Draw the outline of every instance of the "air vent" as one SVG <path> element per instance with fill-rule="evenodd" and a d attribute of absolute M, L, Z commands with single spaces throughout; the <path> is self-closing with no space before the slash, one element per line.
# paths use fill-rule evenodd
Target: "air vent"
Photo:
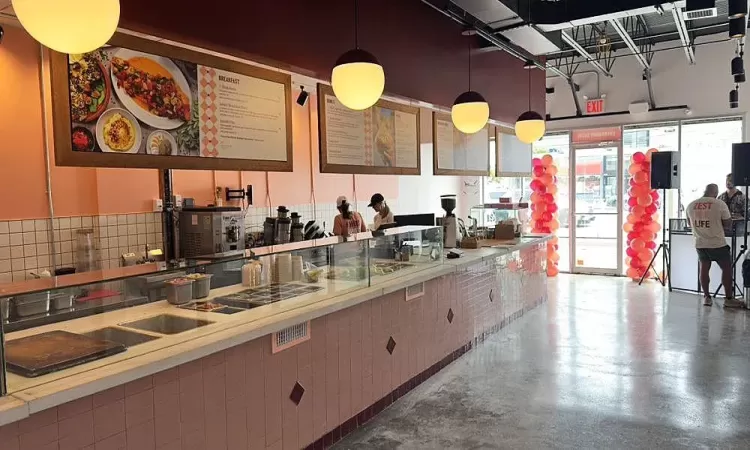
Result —
<path fill-rule="evenodd" d="M 424 283 L 420 283 L 407 287 L 405 291 L 405 300 L 408 301 L 418 298 L 424 295 Z"/>
<path fill-rule="evenodd" d="M 683 13 L 685 21 L 694 20 L 708 18 L 717 17 L 717 8 L 713 7 L 715 8 L 710 8 L 690 11 L 686 11 Z"/>
<path fill-rule="evenodd" d="M 288 327 L 272 334 L 272 353 L 276 353 L 294 346 L 310 339 L 309 328 L 310 322 L 308 321 Z"/>

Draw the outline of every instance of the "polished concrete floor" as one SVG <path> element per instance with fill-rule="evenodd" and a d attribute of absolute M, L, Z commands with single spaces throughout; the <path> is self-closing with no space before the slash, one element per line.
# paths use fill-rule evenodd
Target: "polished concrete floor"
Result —
<path fill-rule="evenodd" d="M 564 275 L 551 282 L 550 301 L 504 329 L 410 393 L 335 446 L 339 449 L 585 449 L 750 448 L 750 316 L 743 310 L 722 310 L 720 299 L 711 308 L 700 306 L 701 296 L 668 292 L 656 283 L 640 287 L 626 279 Z"/>

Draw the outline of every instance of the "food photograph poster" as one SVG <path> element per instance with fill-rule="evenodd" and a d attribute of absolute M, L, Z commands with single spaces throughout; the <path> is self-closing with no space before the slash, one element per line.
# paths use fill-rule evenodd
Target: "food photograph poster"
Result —
<path fill-rule="evenodd" d="M 328 86 L 319 88 L 321 93 L 321 149 L 322 153 L 321 163 L 323 172 L 403 174 L 419 173 L 419 122 L 418 109 L 381 100 L 374 106 L 362 111 L 352 110 L 340 103 Z"/>
<path fill-rule="evenodd" d="M 484 176 L 489 174 L 490 158 L 489 154 L 490 148 L 490 131 L 488 126 L 473 134 L 466 134 L 457 129 L 453 124 L 450 115 L 433 112 L 434 170 L 435 175 L 461 175 Z"/>
<path fill-rule="evenodd" d="M 274 81 L 113 45 L 84 54 L 66 55 L 70 122 L 70 143 L 72 152 L 123 155 L 146 155 L 154 157 L 183 157 L 265 161 L 289 163 L 290 133 L 288 117 L 288 89 L 286 83 Z"/>

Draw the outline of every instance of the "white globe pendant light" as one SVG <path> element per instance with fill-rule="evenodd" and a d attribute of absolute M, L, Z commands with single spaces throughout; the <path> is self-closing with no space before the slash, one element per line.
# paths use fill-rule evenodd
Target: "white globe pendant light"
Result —
<path fill-rule="evenodd" d="M 338 100 L 345 106 L 353 110 L 364 110 L 374 105 L 379 99 L 384 91 L 385 81 L 384 70 L 374 55 L 358 47 L 358 1 L 354 0 L 354 7 L 355 21 L 354 25 L 355 39 L 355 48 L 343 54 L 337 61 L 332 71 L 331 82 L 334 93 Z"/>
<path fill-rule="evenodd" d="M 487 124 L 489 117 L 489 106 L 485 99 L 478 93 L 474 91 L 468 91 L 459 95 L 454 102 L 451 111 L 452 122 L 457 129 L 466 134 L 472 134 L 478 132 Z"/>
<path fill-rule="evenodd" d="M 541 115 L 531 109 L 531 70 L 535 69 L 527 69 L 529 72 L 529 110 L 521 114 L 518 118 L 515 124 L 515 133 L 517 138 L 522 142 L 527 144 L 531 144 L 542 138 L 546 130 L 546 125 L 545 121 Z"/>
<path fill-rule="evenodd" d="M 120 13 L 120 5 L 119 0 L 12 0 L 12 4 L 15 14 L 25 30 L 36 40 L 48 48 L 62 53 L 75 54 L 90 52 L 104 45 L 113 35 L 118 25 Z"/>
<path fill-rule="evenodd" d="M 471 90 L 471 41 L 469 47 L 469 90 L 459 95 L 454 102 L 451 111 L 451 118 L 454 125 L 458 130 L 466 134 L 472 134 L 477 132 L 484 128 L 489 119 L 489 105 L 482 95 L 475 91 Z"/>

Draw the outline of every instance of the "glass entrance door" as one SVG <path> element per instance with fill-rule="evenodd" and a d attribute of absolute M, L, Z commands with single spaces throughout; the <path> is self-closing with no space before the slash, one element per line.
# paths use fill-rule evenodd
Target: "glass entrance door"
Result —
<path fill-rule="evenodd" d="M 622 267 L 622 244 L 620 231 L 622 227 L 622 187 L 620 181 L 622 177 L 622 151 L 619 142 L 607 146 L 603 144 L 595 147 L 580 146 L 573 148 L 572 178 L 571 183 L 572 211 L 570 228 L 572 240 L 571 248 L 572 273 L 594 273 L 620 275 Z"/>

